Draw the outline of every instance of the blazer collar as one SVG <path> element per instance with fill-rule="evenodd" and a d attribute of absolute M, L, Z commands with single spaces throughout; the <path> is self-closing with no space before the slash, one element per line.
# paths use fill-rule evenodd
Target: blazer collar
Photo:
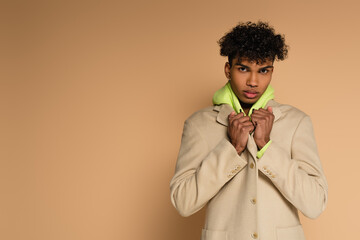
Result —
<path fill-rule="evenodd" d="M 228 104 L 222 104 L 220 105 L 214 105 L 213 110 L 218 112 L 217 118 L 217 122 L 225 126 L 228 126 L 228 115 L 233 111 L 234 111 L 232 107 Z M 266 103 L 266 107 L 271 106 L 273 109 L 274 118 L 274 122 L 278 120 L 281 116 L 281 111 L 274 100 L 269 100 L 267 104 Z"/>

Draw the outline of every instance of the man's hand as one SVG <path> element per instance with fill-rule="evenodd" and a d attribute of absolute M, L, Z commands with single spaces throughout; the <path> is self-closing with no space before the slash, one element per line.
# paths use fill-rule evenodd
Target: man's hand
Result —
<path fill-rule="evenodd" d="M 267 110 L 261 108 L 258 110 L 254 109 L 252 115 L 251 114 L 252 122 L 255 127 L 254 139 L 257 146 L 259 150 L 263 148 L 267 143 L 270 139 L 270 134 L 272 129 L 274 118 L 271 107 L 268 107 Z"/>
<path fill-rule="evenodd" d="M 229 114 L 228 118 L 229 122 L 228 129 L 228 134 L 232 144 L 235 148 L 238 154 L 239 154 L 245 150 L 249 135 L 254 129 L 254 126 L 249 117 L 244 115 L 243 113 L 235 114 L 235 112 L 234 111 Z"/>

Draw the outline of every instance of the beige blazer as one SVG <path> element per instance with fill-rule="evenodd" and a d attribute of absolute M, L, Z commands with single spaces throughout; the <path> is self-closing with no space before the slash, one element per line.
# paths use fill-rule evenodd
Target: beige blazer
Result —
<path fill-rule="evenodd" d="M 327 182 L 319 158 L 311 121 L 309 116 L 292 106 L 280 104 L 271 99 L 266 106 L 272 106 L 275 117 L 270 137 L 272 142 L 261 158 L 257 159 L 257 146 L 251 133 L 245 150 L 239 156 L 227 137 L 228 114 L 233 110 L 230 105 L 225 104 L 208 107 L 200 110 L 191 115 L 185 122 L 175 172 L 170 184 L 171 198 L 172 203 L 182 216 L 188 216 L 198 211 L 207 204 L 205 225 L 202 231 L 202 240 L 240 240 L 251 239 L 274 240 L 300 240 L 305 239 L 303 230 L 298 215 L 298 210 L 310 218 L 316 218 L 321 214 L 327 204 Z"/>

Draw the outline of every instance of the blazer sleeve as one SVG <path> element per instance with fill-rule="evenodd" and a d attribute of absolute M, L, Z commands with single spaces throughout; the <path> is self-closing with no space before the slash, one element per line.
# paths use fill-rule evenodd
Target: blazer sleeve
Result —
<path fill-rule="evenodd" d="M 294 133 L 291 148 L 291 154 L 284 150 L 274 139 L 258 163 L 259 170 L 267 176 L 273 183 L 287 200 L 291 203 L 306 216 L 313 219 L 319 216 L 323 211 L 327 203 L 328 191 L 328 186 L 317 151 L 317 147 L 314 135 L 312 123 L 310 117 L 306 115 L 299 123 Z"/>
<path fill-rule="evenodd" d="M 199 130 L 192 122 L 187 120 L 184 124 L 183 132 L 181 140 L 181 144 L 176 165 L 175 173 L 170 183 L 171 201 L 173 205 L 182 216 L 189 216 L 199 210 L 212 198 L 217 194 L 222 187 L 246 166 L 247 162 L 242 155 L 239 155 L 229 140 L 225 138 L 221 139 L 215 147 L 210 149 L 207 142 L 201 134 Z"/>

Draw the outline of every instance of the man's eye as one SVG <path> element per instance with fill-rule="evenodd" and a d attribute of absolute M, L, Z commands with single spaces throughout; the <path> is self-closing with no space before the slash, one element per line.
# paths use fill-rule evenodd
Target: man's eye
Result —
<path fill-rule="evenodd" d="M 244 67 L 239 67 L 238 70 L 242 72 L 244 72 L 248 70 Z"/>
<path fill-rule="evenodd" d="M 269 70 L 267 69 L 262 69 L 261 68 L 260 73 L 266 74 Z"/>

